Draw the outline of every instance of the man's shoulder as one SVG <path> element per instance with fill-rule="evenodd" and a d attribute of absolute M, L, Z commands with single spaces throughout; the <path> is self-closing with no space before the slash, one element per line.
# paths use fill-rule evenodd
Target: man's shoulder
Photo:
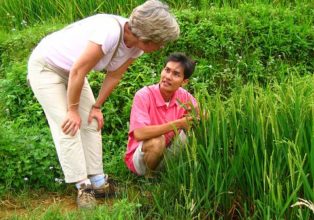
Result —
<path fill-rule="evenodd" d="M 146 85 L 145 87 L 143 87 L 136 92 L 135 95 L 135 96 L 139 96 L 146 95 L 148 94 L 148 90 Z"/>
<path fill-rule="evenodd" d="M 193 98 L 193 95 L 185 89 L 181 87 L 176 91 L 177 96 L 192 96 Z"/>
<path fill-rule="evenodd" d="M 146 96 L 152 94 L 154 92 L 156 85 L 152 84 L 154 85 L 151 85 L 145 86 L 138 90 L 135 95 L 138 96 Z"/>

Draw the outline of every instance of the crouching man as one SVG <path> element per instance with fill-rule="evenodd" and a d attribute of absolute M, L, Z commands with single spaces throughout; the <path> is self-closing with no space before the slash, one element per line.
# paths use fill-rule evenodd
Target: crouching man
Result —
<path fill-rule="evenodd" d="M 188 128 L 192 119 L 188 112 L 193 108 L 197 110 L 197 103 L 194 97 L 180 86 L 187 84 L 189 78 L 192 74 L 195 68 L 195 62 L 183 54 L 179 53 L 174 53 L 169 56 L 166 61 L 158 84 L 147 86 L 139 90 L 135 95 L 133 102 L 130 119 L 130 127 L 128 139 L 127 151 L 125 157 L 125 162 L 128 168 L 133 172 L 139 175 L 145 175 L 156 169 L 162 160 L 166 150 L 171 147 L 171 142 L 176 134 L 183 138 L 185 137 L 184 131 Z"/>

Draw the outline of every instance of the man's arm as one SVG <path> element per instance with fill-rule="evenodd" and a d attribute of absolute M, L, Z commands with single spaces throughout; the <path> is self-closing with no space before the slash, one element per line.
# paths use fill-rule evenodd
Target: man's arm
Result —
<path fill-rule="evenodd" d="M 192 119 L 192 117 L 188 116 L 189 117 L 185 117 L 170 122 L 159 125 L 155 125 L 145 126 L 141 128 L 138 128 L 134 130 L 134 137 L 137 141 L 141 141 L 157 137 L 167 133 L 174 130 L 183 129 L 183 128 L 188 129 L 189 127 L 189 123 Z"/>

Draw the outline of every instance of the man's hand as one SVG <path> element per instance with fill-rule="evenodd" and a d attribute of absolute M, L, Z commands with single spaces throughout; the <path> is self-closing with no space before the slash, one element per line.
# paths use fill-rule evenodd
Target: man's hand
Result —
<path fill-rule="evenodd" d="M 97 131 L 98 131 L 103 127 L 104 123 L 103 115 L 100 108 L 96 108 L 92 107 L 88 118 L 88 124 L 90 124 L 91 123 L 93 119 L 97 119 L 96 120 L 98 124 L 98 126 Z"/>
<path fill-rule="evenodd" d="M 189 115 L 186 116 L 182 118 L 177 120 L 178 126 L 178 128 L 182 128 L 188 130 L 190 129 L 193 119 L 193 117 L 191 116 L 187 116 Z"/>
<path fill-rule="evenodd" d="M 81 123 L 81 119 L 79 114 L 78 111 L 79 110 L 68 110 L 66 117 L 64 121 L 61 126 L 62 130 L 65 134 L 69 134 L 73 136 L 74 136 L 80 127 Z"/>

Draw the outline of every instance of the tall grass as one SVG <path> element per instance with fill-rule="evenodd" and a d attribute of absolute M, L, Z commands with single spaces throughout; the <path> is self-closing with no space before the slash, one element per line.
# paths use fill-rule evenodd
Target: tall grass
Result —
<path fill-rule="evenodd" d="M 136 6 L 143 3 L 146 0 L 117 0 L 113 1 L 97 0 L 90 1 L 80 0 L 19 0 L 2 0 L 0 3 L 0 27 L 5 30 L 20 29 L 30 25 L 40 22 L 57 19 L 60 22 L 68 23 L 96 13 L 104 12 L 124 15 L 128 15 L 132 10 Z M 207 10 L 214 6 L 219 7 L 238 7 L 243 4 L 247 3 L 262 4 L 269 4 L 275 6 L 282 6 L 289 7 L 302 6 L 305 4 L 314 4 L 309 0 L 295 0 L 291 1 L 287 0 L 282 1 L 260 0 L 211 0 L 212 1 L 204 0 L 182 0 L 184 1 L 167 0 L 166 3 L 172 8 L 179 10 L 192 8 L 200 10 L 202 9 Z"/>
<path fill-rule="evenodd" d="M 37 0 L 9 1 L 5 0 L 0 3 L 0 12 L 2 19 L 0 25 L 5 29 L 19 29 L 32 24 L 56 19 L 60 22 L 70 22 L 99 12 L 114 13 L 122 14 L 130 11 L 135 6 L 143 1 L 138 0 L 126 2 L 124 0 L 110 1 L 96 0 L 92 1 L 74 0 L 65 1 L 63 0 L 56 0 L 52 1 L 48 0 Z"/>
<path fill-rule="evenodd" d="M 205 113 L 202 117 L 199 124 L 191 135 L 189 143 L 181 154 L 176 158 L 168 161 L 168 169 L 163 178 L 164 183 L 155 195 L 156 208 L 166 202 L 176 209 L 178 215 L 183 212 L 186 216 L 206 218 L 283 219 L 309 219 L 310 211 L 289 207 L 300 197 L 314 202 L 314 120 L 314 76 L 308 76 L 303 78 L 292 77 L 284 84 L 273 84 L 264 89 L 251 85 L 246 85 L 243 89 L 233 92 L 230 98 L 224 101 L 219 94 L 213 97 L 202 94 L 199 96 Z M 168 210 L 158 210 L 166 213 Z"/>

